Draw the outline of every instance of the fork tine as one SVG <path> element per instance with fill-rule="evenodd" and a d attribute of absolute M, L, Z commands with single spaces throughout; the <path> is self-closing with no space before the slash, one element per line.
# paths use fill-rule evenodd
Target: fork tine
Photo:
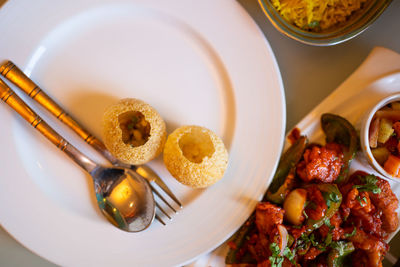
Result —
<path fill-rule="evenodd" d="M 166 224 L 156 213 L 155 217 L 159 222 L 165 226 Z"/>
<path fill-rule="evenodd" d="M 177 210 L 169 204 L 169 202 L 159 193 L 157 189 L 152 186 L 150 182 L 149 184 L 152 190 L 166 205 L 172 210 L 176 213 L 177 213 Z"/>
<path fill-rule="evenodd" d="M 167 217 L 168 217 L 170 221 L 172 219 L 168 213 L 156 202 L 156 205 L 159 210 Z"/>
<path fill-rule="evenodd" d="M 168 207 L 176 213 L 177 213 L 176 209 L 173 207 L 171 205 L 158 191 L 146 177 L 144 177 L 145 180 L 150 187 L 153 193 L 155 193 Z M 156 202 L 155 202 L 158 209 L 163 213 L 170 219 L 171 219 L 170 215 Z M 130 171 L 132 175 L 137 176 L 141 176 L 139 172 L 134 171 L 133 168 L 130 168 Z"/>
<path fill-rule="evenodd" d="M 150 181 L 154 181 L 171 199 L 173 199 L 176 204 L 181 208 L 182 208 L 182 204 L 181 203 L 168 187 L 160 177 L 149 167 L 145 165 L 140 165 L 142 166 L 136 166 L 136 172 L 137 172 L 142 176 Z"/>

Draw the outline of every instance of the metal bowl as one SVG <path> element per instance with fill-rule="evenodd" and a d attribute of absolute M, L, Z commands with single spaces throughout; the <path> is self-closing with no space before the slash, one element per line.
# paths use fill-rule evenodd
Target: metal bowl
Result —
<path fill-rule="evenodd" d="M 338 44 L 346 41 L 356 36 L 369 27 L 382 13 L 393 0 L 373 0 L 367 1 L 361 9 L 353 13 L 346 21 L 328 29 L 320 32 L 312 32 L 303 30 L 285 20 L 278 12 L 269 0 L 258 0 L 259 3 L 262 9 L 275 28 L 287 36 L 300 42 L 311 45 L 320 46 L 326 46 Z"/>

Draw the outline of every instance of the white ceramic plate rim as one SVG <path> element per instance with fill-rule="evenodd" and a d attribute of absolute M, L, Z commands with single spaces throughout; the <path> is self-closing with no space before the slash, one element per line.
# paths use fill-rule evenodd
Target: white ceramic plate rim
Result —
<path fill-rule="evenodd" d="M 100 223 L 93 226 L 93 222 L 60 209 L 38 190 L 37 186 L 29 177 L 24 168 L 17 168 L 21 162 L 15 148 L 15 136 L 10 128 L 0 133 L 1 147 L 0 158 L 4 175 L 0 182 L 1 224 L 15 239 L 32 251 L 54 263 L 65 266 L 78 266 L 109 265 L 113 263 L 119 266 L 132 265 L 182 265 L 215 248 L 233 233 L 249 215 L 269 184 L 271 176 L 276 167 L 282 146 L 285 126 L 285 107 L 283 86 L 277 64 L 269 44 L 247 13 L 235 2 L 226 0 L 217 2 L 210 0 L 199 3 L 195 1 L 186 2 L 172 1 L 165 3 L 158 1 L 144 1 L 138 0 L 133 3 L 165 12 L 189 25 L 211 44 L 225 65 L 234 89 L 237 118 L 254 116 L 261 128 L 252 128 L 257 140 L 246 140 L 251 144 L 258 142 L 263 150 L 255 153 L 254 158 L 241 158 L 240 154 L 246 149 L 243 119 L 236 121 L 235 135 L 230 148 L 231 157 L 227 175 L 233 181 L 239 180 L 233 173 L 235 163 L 251 162 L 249 177 L 244 178 L 242 191 L 235 192 L 241 203 L 234 202 L 224 192 L 233 193 L 230 186 L 216 185 L 206 190 L 202 194 L 189 209 L 183 210 L 168 227 L 173 230 L 167 236 L 178 235 L 182 242 L 169 242 L 160 233 L 160 239 L 146 238 L 156 231 L 152 229 L 137 235 L 142 248 L 154 248 L 141 251 L 128 252 L 118 245 L 108 244 L 98 236 L 104 231 L 118 240 L 137 248 L 139 244 L 133 240 L 132 236 L 113 228 L 106 223 Z M 0 44 L 0 60 L 11 59 L 25 70 L 29 69 L 28 63 L 43 38 L 58 24 L 90 8 L 102 5 L 112 5 L 110 1 L 80 1 L 79 5 L 72 3 L 55 4 L 48 0 L 37 1 L 17 0 L 8 2 L 0 11 L 0 25 L 8 25 L 0 30 L 0 34 L 7 42 Z M 242 101 L 248 93 L 249 87 L 256 92 L 261 92 L 265 99 L 259 99 L 265 106 L 257 105 L 251 106 Z M 10 109 L 1 106 L 0 117 L 5 124 L 23 124 Z M 216 217 L 199 219 L 192 211 L 201 211 L 199 215 L 207 215 L 206 208 L 215 204 L 215 210 L 211 214 Z M 96 244 L 103 241 L 108 250 L 94 250 L 87 244 Z M 29 209 L 24 210 L 26 201 L 29 201 Z M 138 257 L 147 257 L 146 261 L 139 261 Z M 249 67 L 253 68 L 251 73 L 244 70 Z M 188 229 L 192 226 L 201 228 L 194 230 Z M 129 2 L 121 0 L 116 4 Z"/>

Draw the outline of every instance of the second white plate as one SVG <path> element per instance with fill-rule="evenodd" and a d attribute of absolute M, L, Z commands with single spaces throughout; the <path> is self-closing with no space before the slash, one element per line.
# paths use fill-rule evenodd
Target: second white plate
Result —
<path fill-rule="evenodd" d="M 339 87 L 326 98 L 294 127 L 299 129 L 302 135 L 308 136 L 309 141 L 321 144 L 325 142 L 325 136 L 321 128 L 320 121 L 321 114 L 328 113 L 337 114 L 344 117 L 355 126 L 356 129 L 360 129 L 361 122 L 366 113 L 377 103 L 382 99 L 390 95 L 399 91 L 400 85 L 400 73 L 396 72 L 380 78 L 368 84 L 360 85 L 359 81 L 351 75 L 348 81 Z M 224 266 L 225 258 L 229 250 L 229 246 L 225 243 L 217 249 L 190 265 L 190 267 L 215 266 Z M 360 170 L 377 175 L 378 177 L 382 177 L 369 164 L 363 153 L 360 150 L 352 162 L 350 173 Z M 392 190 L 400 200 L 400 184 L 389 180 Z M 400 229 L 399 227 L 396 232 L 392 233 L 389 237 L 388 242 L 393 238 Z M 287 138 L 285 144 L 285 150 L 289 147 L 291 143 Z M 400 219 L 400 207 L 397 211 Z"/>

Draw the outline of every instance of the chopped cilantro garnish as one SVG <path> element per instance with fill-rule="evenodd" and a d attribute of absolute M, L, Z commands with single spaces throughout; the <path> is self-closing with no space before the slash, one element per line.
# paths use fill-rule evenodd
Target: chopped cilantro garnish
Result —
<path fill-rule="evenodd" d="M 325 200 L 328 208 L 330 207 L 332 202 L 336 203 L 340 202 L 340 199 L 338 195 L 334 192 L 329 192 L 331 193 L 325 192 L 322 193 Z"/>
<path fill-rule="evenodd" d="M 367 204 L 367 200 L 366 197 L 363 197 L 361 200 L 360 196 L 357 196 L 356 199 L 360 204 L 361 207 L 363 207 Z"/>
<path fill-rule="evenodd" d="M 271 267 L 281 267 L 284 260 L 284 259 L 280 254 L 281 251 L 280 250 L 279 246 L 275 243 L 271 243 L 269 247 L 272 254 L 269 258 L 271 265 Z"/>
<path fill-rule="evenodd" d="M 308 215 L 306 214 L 305 210 L 303 210 L 303 214 L 306 219 L 308 219 Z"/>
<path fill-rule="evenodd" d="M 324 224 L 329 227 L 330 231 L 331 230 L 335 228 L 335 226 L 332 226 L 330 222 L 330 218 L 326 218 L 324 221 Z"/>
<path fill-rule="evenodd" d="M 354 185 L 353 188 L 357 188 L 359 192 L 365 191 L 369 191 L 375 194 L 379 194 L 381 193 L 381 189 L 376 185 L 377 179 L 374 175 L 367 175 L 363 177 L 361 176 L 359 176 L 360 180 L 365 184 L 361 185 Z"/>
<path fill-rule="evenodd" d="M 295 257 L 296 253 L 295 248 L 294 251 L 292 251 L 287 247 L 286 247 L 283 254 L 292 264 L 296 265 Z"/>
<path fill-rule="evenodd" d="M 345 252 L 345 248 L 346 242 L 344 241 L 335 241 L 337 242 L 332 242 L 330 245 L 331 247 L 335 249 L 339 252 L 339 256 L 342 256 Z"/>
<path fill-rule="evenodd" d="M 329 200 L 331 200 L 333 202 L 338 203 L 340 200 L 339 196 L 334 192 L 330 192 L 329 195 Z"/>
<path fill-rule="evenodd" d="M 326 246 L 325 242 L 330 242 L 326 240 L 323 242 L 319 242 L 314 235 L 314 234 L 307 235 L 303 233 L 298 240 L 297 245 L 299 249 L 305 249 L 311 245 L 319 250 L 324 251 L 326 250 Z"/>
<path fill-rule="evenodd" d="M 297 242 L 296 247 L 300 250 L 305 250 L 307 248 L 307 244 L 304 242 L 300 240 L 297 240 Z"/>
<path fill-rule="evenodd" d="M 280 250 L 279 246 L 275 243 L 271 243 L 269 247 L 271 252 L 273 256 L 275 256 L 279 255 L 280 251 Z"/>
<path fill-rule="evenodd" d="M 315 238 L 314 234 L 311 234 L 309 238 L 310 241 L 313 246 L 317 246 L 318 244 L 318 243 L 315 239 Z"/>
<path fill-rule="evenodd" d="M 356 227 L 354 227 L 353 231 L 351 233 L 345 234 L 344 235 L 345 238 L 347 238 L 351 237 L 355 235 L 357 231 Z"/>
<path fill-rule="evenodd" d="M 315 238 L 314 234 L 309 234 L 311 235 L 307 236 L 305 234 L 304 239 L 307 242 L 309 242 L 313 245 L 311 246 L 318 247 L 319 245 L 319 243 Z"/>
<path fill-rule="evenodd" d="M 281 251 L 279 247 L 276 243 L 271 243 L 269 247 L 272 254 L 269 258 L 271 265 L 271 267 L 281 267 L 285 257 L 294 264 L 296 264 L 295 261 L 295 251 L 292 252 L 287 246 L 283 251 L 282 255 L 280 255 L 281 253 Z"/>

